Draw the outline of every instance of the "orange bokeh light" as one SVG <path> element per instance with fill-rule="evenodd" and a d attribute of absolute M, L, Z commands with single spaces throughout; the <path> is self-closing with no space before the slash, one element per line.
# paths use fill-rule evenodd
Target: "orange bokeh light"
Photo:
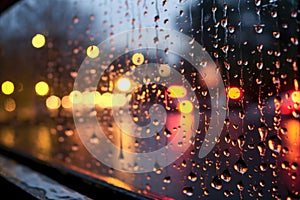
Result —
<path fill-rule="evenodd" d="M 236 87 L 231 87 L 228 89 L 228 93 L 227 94 L 230 99 L 236 100 L 241 98 L 242 96 L 242 90 L 240 88 Z"/>

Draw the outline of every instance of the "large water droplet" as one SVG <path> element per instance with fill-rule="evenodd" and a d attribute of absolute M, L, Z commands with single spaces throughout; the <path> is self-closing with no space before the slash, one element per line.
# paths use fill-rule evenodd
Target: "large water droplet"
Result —
<path fill-rule="evenodd" d="M 259 142 L 257 146 L 260 156 L 264 156 L 265 155 L 266 147 L 265 143 L 263 142 Z"/>
<path fill-rule="evenodd" d="M 222 183 L 219 177 L 217 176 L 215 177 L 214 177 L 210 185 L 212 185 L 210 186 L 216 189 L 219 190 L 222 188 Z"/>
<path fill-rule="evenodd" d="M 231 174 L 228 169 L 226 169 L 222 172 L 221 176 L 220 176 L 223 181 L 228 182 L 231 180 Z"/>
<path fill-rule="evenodd" d="M 279 153 L 281 151 L 282 147 L 282 143 L 281 139 L 276 135 L 274 135 L 270 137 L 268 141 L 268 146 L 270 149 L 271 150 L 277 153 Z"/>
<path fill-rule="evenodd" d="M 236 163 L 234 165 L 234 169 L 238 172 L 242 174 L 246 173 L 248 170 L 248 168 L 245 162 L 241 156 Z"/>
<path fill-rule="evenodd" d="M 193 182 L 197 181 L 197 176 L 194 172 L 190 172 L 189 176 L 188 174 L 188 179 Z"/>

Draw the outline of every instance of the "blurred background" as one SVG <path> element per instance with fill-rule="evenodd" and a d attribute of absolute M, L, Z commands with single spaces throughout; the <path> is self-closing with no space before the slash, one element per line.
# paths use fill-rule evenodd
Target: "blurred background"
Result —
<path fill-rule="evenodd" d="M 54 166 L 61 167 L 84 176 L 87 180 L 91 177 L 142 195 L 155 199 L 300 199 L 300 193 L 300 129 L 299 123 L 300 101 L 298 62 L 299 58 L 299 2 L 292 0 L 253 0 L 249 1 L 217 0 L 210 1 L 198 0 L 155 0 L 117 1 L 107 0 L 53 0 L 49 1 L 24 0 L 20 1 L 1 1 L 0 31 L 0 146 L 4 149 L 27 155 Z M 185 34 L 201 44 L 211 57 L 222 77 L 227 97 L 223 109 L 227 112 L 223 130 L 213 150 L 202 160 L 197 156 L 206 134 L 211 114 L 211 95 L 203 78 L 191 65 L 182 58 L 167 51 L 149 51 L 145 49 L 127 54 L 107 65 L 110 66 L 100 78 L 92 103 L 100 125 L 106 133 L 108 138 L 122 149 L 133 151 L 151 151 L 166 145 L 179 130 L 188 132 L 195 122 L 190 112 L 199 109 L 200 123 L 191 146 L 178 160 L 166 167 L 154 166 L 152 172 L 135 174 L 113 169 L 97 160 L 84 146 L 74 124 L 72 108 L 75 104 L 88 104 L 90 99 L 86 94 L 72 90 L 79 69 L 86 57 L 95 58 L 102 52 L 96 47 L 99 43 L 124 31 L 144 27 L 151 27 L 171 29 Z M 181 83 L 170 88 L 156 84 L 149 77 L 145 76 L 145 86 L 137 88 L 129 97 L 130 103 L 130 115 L 136 124 L 149 124 L 148 110 L 150 102 L 161 104 L 168 112 L 165 129 L 150 138 L 135 138 L 127 135 L 114 123 L 112 99 L 112 92 L 115 88 L 125 91 L 130 87 L 130 80 L 119 78 L 134 67 L 138 67 L 141 63 L 133 57 L 142 54 L 143 63 L 158 62 L 158 67 L 154 69 L 161 77 L 170 77 L 170 68 L 177 70 L 182 76 Z M 96 134 L 91 133 L 89 142 L 96 145 L 100 142 Z M 116 162 L 133 163 L 125 158 L 114 158 Z M 189 96 L 189 91 L 193 91 L 196 96 L 193 100 Z M 182 98 L 186 100 L 183 105 L 179 102 Z M 137 71 L 143 76 L 144 71 Z M 209 75 L 215 72 L 206 71 Z M 120 99 L 120 110 L 123 105 Z M 186 126 L 180 127 L 183 122 Z"/>

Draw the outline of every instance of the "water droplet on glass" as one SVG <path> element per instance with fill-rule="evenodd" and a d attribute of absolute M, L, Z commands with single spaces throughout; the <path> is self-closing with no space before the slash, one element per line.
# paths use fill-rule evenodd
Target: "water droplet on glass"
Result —
<path fill-rule="evenodd" d="M 93 133 L 90 139 L 90 143 L 95 144 L 99 144 L 99 138 L 95 135 L 97 134 Z"/>
<path fill-rule="evenodd" d="M 184 187 L 182 191 L 182 193 L 188 196 L 192 196 L 194 191 L 192 187 Z"/>
<path fill-rule="evenodd" d="M 231 180 L 231 174 L 228 169 L 226 169 L 222 172 L 221 176 L 220 176 L 223 181 L 228 182 Z"/>
<path fill-rule="evenodd" d="M 190 172 L 189 176 L 188 174 L 188 179 L 193 182 L 197 181 L 197 176 L 194 172 Z"/>
<path fill-rule="evenodd" d="M 298 164 L 295 162 L 294 161 L 291 165 L 291 169 L 293 170 L 297 170 L 298 168 Z"/>
<path fill-rule="evenodd" d="M 261 34 L 263 32 L 264 26 L 265 25 L 255 25 L 254 28 L 255 32 L 259 34 Z"/>
<path fill-rule="evenodd" d="M 262 163 L 259 165 L 259 169 L 262 171 L 266 171 L 267 169 L 267 164 L 266 163 Z"/>
<path fill-rule="evenodd" d="M 245 112 L 243 111 L 239 111 L 239 117 L 240 119 L 244 119 L 245 115 Z"/>
<path fill-rule="evenodd" d="M 166 176 L 163 180 L 163 182 L 168 184 L 171 183 L 171 177 L 170 176 Z"/>
<path fill-rule="evenodd" d="M 259 128 L 258 126 L 258 131 L 260 136 L 260 140 L 263 141 L 265 141 L 268 134 L 268 130 L 265 124 L 263 122 L 260 126 Z"/>
<path fill-rule="evenodd" d="M 157 174 L 161 174 L 161 166 L 157 163 L 159 162 L 155 162 L 154 166 L 153 167 L 153 171 L 157 173 Z"/>
<path fill-rule="evenodd" d="M 222 183 L 219 177 L 217 176 L 215 177 L 214 177 L 210 185 L 212 185 L 210 186 L 217 190 L 220 190 L 222 187 Z"/>
<path fill-rule="evenodd" d="M 244 146 L 245 142 L 245 136 L 243 135 L 241 135 L 239 136 L 237 141 L 240 149 Z"/>
<path fill-rule="evenodd" d="M 280 38 L 280 32 L 274 31 L 273 33 L 273 37 L 277 39 Z"/>
<path fill-rule="evenodd" d="M 76 24 L 79 22 L 79 18 L 76 16 L 74 16 L 73 19 L 73 23 Z"/>
<path fill-rule="evenodd" d="M 266 146 L 264 142 L 259 142 L 257 146 L 260 156 L 264 156 L 266 151 Z"/>
<path fill-rule="evenodd" d="M 271 11 L 270 15 L 271 15 L 272 18 L 276 18 L 278 14 L 277 15 L 277 11 Z"/>
<path fill-rule="evenodd" d="M 280 138 L 276 135 L 274 135 L 270 137 L 268 141 L 268 145 L 269 149 L 277 153 L 279 153 L 281 150 L 282 146 L 282 142 Z"/>
<path fill-rule="evenodd" d="M 237 186 L 237 187 L 239 191 L 243 191 L 245 186 L 244 185 L 242 181 L 239 181 L 236 186 Z"/>
<path fill-rule="evenodd" d="M 241 156 L 236 163 L 234 165 L 234 169 L 238 172 L 242 174 L 246 173 L 248 170 L 248 168 L 245 162 Z"/>

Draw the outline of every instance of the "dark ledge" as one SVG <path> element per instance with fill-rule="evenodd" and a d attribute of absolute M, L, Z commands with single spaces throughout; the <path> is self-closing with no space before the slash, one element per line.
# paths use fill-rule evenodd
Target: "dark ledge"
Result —
<path fill-rule="evenodd" d="M 48 163 L 45 163 L 29 156 L 20 154 L 0 145 L 0 185 L 3 188 L 7 188 L 7 194 L 11 197 L 16 197 L 24 199 L 70 199 L 74 200 L 79 199 L 100 199 L 108 195 L 110 199 L 137 200 L 148 200 L 152 199 L 144 196 L 109 184 L 103 181 L 97 180 L 93 178 L 58 166 L 54 166 Z"/>

